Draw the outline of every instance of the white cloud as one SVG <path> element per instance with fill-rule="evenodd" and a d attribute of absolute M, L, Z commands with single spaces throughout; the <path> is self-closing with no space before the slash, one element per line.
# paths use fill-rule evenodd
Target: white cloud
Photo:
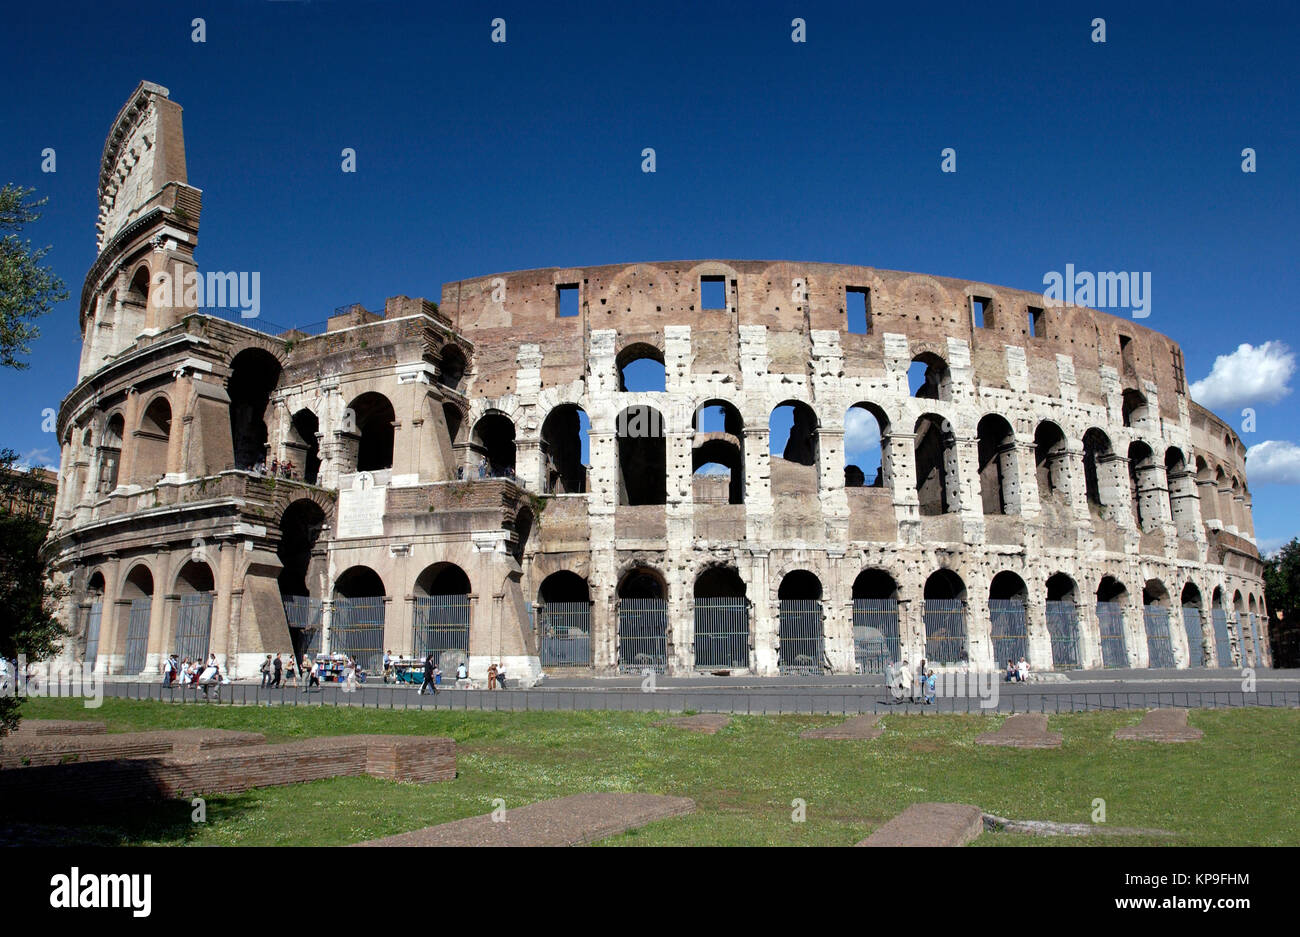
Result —
<path fill-rule="evenodd" d="M 1258 540 L 1256 546 L 1261 557 L 1266 559 L 1273 554 L 1279 551 L 1282 547 L 1291 542 L 1294 537 L 1272 537 Z"/>
<path fill-rule="evenodd" d="M 845 431 L 844 442 L 848 464 L 856 464 L 865 469 L 868 462 L 873 468 L 879 461 L 878 453 L 880 444 L 878 423 L 869 411 L 859 407 L 853 407 L 847 413 L 845 419 Z"/>
<path fill-rule="evenodd" d="M 47 447 L 34 449 L 19 457 L 14 467 L 28 472 L 33 466 L 38 466 L 54 472 L 58 471 L 57 458 L 51 463 L 51 450 Z"/>
<path fill-rule="evenodd" d="M 1300 445 L 1284 440 L 1267 440 L 1247 449 L 1247 473 L 1249 481 L 1252 485 L 1263 483 L 1282 484 L 1300 484 Z"/>
<path fill-rule="evenodd" d="M 1210 409 L 1223 408 L 1228 409 L 1260 402 L 1274 404 L 1291 392 L 1288 382 L 1296 370 L 1295 357 L 1287 345 L 1279 341 L 1268 341 L 1256 347 L 1244 342 L 1231 354 L 1217 356 L 1209 376 L 1190 385 L 1191 395 L 1197 402 Z"/>

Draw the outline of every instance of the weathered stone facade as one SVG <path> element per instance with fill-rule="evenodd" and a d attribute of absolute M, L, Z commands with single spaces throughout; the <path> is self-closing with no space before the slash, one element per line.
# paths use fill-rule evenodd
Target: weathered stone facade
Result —
<path fill-rule="evenodd" d="M 339 310 L 322 335 L 269 335 L 182 304 L 160 305 L 136 288 L 166 269 L 192 270 L 201 199 L 185 180 L 179 109 L 159 87 L 143 84 L 118 118 L 105 153 L 101 252 L 82 292 L 84 348 L 80 381 L 59 412 L 63 459 L 52 549 L 71 586 L 83 654 L 99 604 L 98 658 L 111 673 L 139 664 L 148 672 L 173 648 L 187 595 L 211 595 L 210 649 L 247 675 L 267 653 L 291 649 L 284 595 L 320 602 L 322 636 L 362 606 L 382 619 L 383 647 L 407 654 L 429 649 L 416 626 L 467 622 L 469 666 L 478 677 L 495 661 L 527 683 L 542 672 L 557 601 L 585 607 L 576 661 L 600 674 L 636 668 L 656 655 L 630 655 L 618 619 L 638 598 L 662 603 L 659 668 L 681 673 L 720 665 L 697 659 L 696 618 L 700 598 L 744 598 L 746 643 L 726 667 L 770 674 L 786 668 L 781 600 L 816 602 L 818 670 L 855 671 L 854 603 L 897 600 L 897 653 L 912 660 L 927 656 L 925 601 L 961 600 L 966 639 L 951 663 L 996 666 L 989 598 L 1023 603 L 1030 663 L 1054 666 L 1046 602 L 1075 603 L 1078 665 L 1102 666 L 1096 600 L 1122 607 L 1125 663 L 1149 664 L 1143 607 L 1168 607 L 1171 656 L 1185 668 L 1197 634 L 1215 659 L 1211 608 L 1226 610 L 1233 662 L 1265 663 L 1268 650 L 1248 624 L 1265 618 L 1241 441 L 1225 423 L 1190 400 L 1177 344 L 1138 324 L 1081 307 L 1044 309 L 1040 294 L 939 277 L 821 263 L 699 261 L 522 271 L 445 283 L 440 303 L 395 296 L 381 312 Z M 872 413 L 881 431 L 880 473 L 845 465 L 845 424 L 855 407 Z M 646 358 L 663 364 L 663 390 L 623 390 L 623 368 Z M 771 416 L 788 406 L 793 426 L 782 454 L 769 453 Z M 850 330 L 848 300 L 861 301 L 866 319 Z M 1183 606 L 1201 610 L 1204 624 L 1183 627 Z M 908 384 L 916 362 L 929 371 L 918 391 Z M 703 412 L 722 415 L 718 429 L 701 425 Z M 291 462 L 293 479 L 265 471 Z M 147 610 L 147 655 L 138 653 Z M 706 288 L 723 297 L 704 309 Z"/>

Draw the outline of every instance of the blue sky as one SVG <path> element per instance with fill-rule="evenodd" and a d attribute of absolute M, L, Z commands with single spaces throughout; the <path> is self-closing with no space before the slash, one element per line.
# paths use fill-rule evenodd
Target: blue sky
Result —
<path fill-rule="evenodd" d="M 126 16 L 111 4 L 27 4 L 6 13 L 12 42 L 1 65 L 0 180 L 35 186 L 51 203 L 30 234 L 68 284 L 72 297 L 44 321 L 27 373 L 0 373 L 0 441 L 40 462 L 56 460 L 56 442 L 41 421 L 74 384 L 79 347 L 75 299 L 94 255 L 95 183 L 104 137 L 117 110 L 141 78 L 161 83 L 184 108 L 190 182 L 205 192 L 198 258 L 202 269 L 261 271 L 263 323 L 309 326 L 343 303 L 377 304 L 397 293 L 437 298 L 443 281 L 510 269 L 679 258 L 765 258 L 860 263 L 1040 290 L 1047 270 L 1149 270 L 1154 288 L 1148 325 L 1182 342 L 1190 381 L 1216 376 L 1197 392 L 1240 429 L 1242 407 L 1257 409 L 1250 473 L 1258 538 L 1265 547 L 1300 533 L 1300 431 L 1290 419 L 1295 347 L 1297 212 L 1300 13 L 1292 6 L 1165 4 L 831 4 L 796 1 L 777 4 L 569 4 L 137 3 Z M 340 172 L 341 148 L 356 148 L 358 172 Z M 640 172 L 642 148 L 656 148 L 657 173 Z M 944 147 L 957 150 L 957 173 L 939 172 Z M 490 42 L 492 18 L 506 19 L 507 43 Z M 1242 148 L 1257 150 L 1258 172 L 1241 172 Z M 39 171 L 43 148 L 56 149 L 57 173 Z M 807 43 L 791 42 L 792 18 L 807 21 Z M 205 17 L 206 43 L 191 42 L 191 19 Z M 1096 16 L 1106 18 L 1106 43 L 1089 40 Z"/>

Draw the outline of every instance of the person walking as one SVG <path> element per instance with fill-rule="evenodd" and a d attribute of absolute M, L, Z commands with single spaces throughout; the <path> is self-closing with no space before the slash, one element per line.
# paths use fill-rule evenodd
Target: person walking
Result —
<path fill-rule="evenodd" d="M 261 686 L 264 688 L 269 686 L 271 679 L 272 661 L 272 657 L 268 654 L 265 659 L 260 668 L 262 679 Z"/>
<path fill-rule="evenodd" d="M 925 659 L 922 658 L 916 671 L 916 678 L 912 685 L 911 702 L 916 703 L 918 690 L 924 697 L 925 681 L 927 673 Z"/>
<path fill-rule="evenodd" d="M 285 686 L 289 687 L 298 688 L 298 683 L 296 661 L 291 653 L 285 664 Z"/>
<path fill-rule="evenodd" d="M 303 677 L 303 688 L 309 690 L 314 673 L 314 664 L 308 654 L 304 653 L 302 657 L 300 669 Z M 319 685 L 317 679 L 316 683 Z"/>
<path fill-rule="evenodd" d="M 307 688 L 315 687 L 319 689 L 320 685 L 319 672 L 319 664 L 314 660 L 309 660 L 304 656 L 304 661 L 307 665 L 307 673 L 309 677 Z"/>
<path fill-rule="evenodd" d="M 488 690 L 497 690 L 496 681 L 498 670 L 496 663 L 491 663 L 488 669 L 487 676 Z"/>
<path fill-rule="evenodd" d="M 419 695 L 423 695 L 428 687 L 436 697 L 438 690 L 434 678 L 435 667 L 432 652 L 426 656 L 423 667 L 424 678 L 419 691 Z"/>
<path fill-rule="evenodd" d="M 272 688 L 281 688 L 283 672 L 283 663 L 281 654 L 276 653 L 273 663 L 273 677 L 271 685 Z"/>
<path fill-rule="evenodd" d="M 500 665 L 497 670 L 497 682 L 499 687 L 504 690 L 506 687 L 506 673 L 504 665 Z"/>
<path fill-rule="evenodd" d="M 435 665 L 433 673 L 434 677 L 434 681 L 435 691 L 441 684 L 442 672 L 439 667 Z"/>
<path fill-rule="evenodd" d="M 934 704 L 936 686 L 935 673 L 931 670 L 925 674 L 925 704 L 930 705 Z"/>

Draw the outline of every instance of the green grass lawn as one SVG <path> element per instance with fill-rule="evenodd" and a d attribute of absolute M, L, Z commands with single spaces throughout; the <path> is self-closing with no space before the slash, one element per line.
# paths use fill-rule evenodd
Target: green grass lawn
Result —
<path fill-rule="evenodd" d="M 0 805 L 0 817 L 51 824 L 50 838 L 97 844 L 336 845 L 396 833 L 492 811 L 494 798 L 504 798 L 507 808 L 571 793 L 625 791 L 691 796 L 699 804 L 695 815 L 669 820 L 605 841 L 609 845 L 851 845 L 915 801 L 961 801 L 1008 818 L 1089 822 L 1095 797 L 1105 799 L 1107 826 L 1170 830 L 1173 838 L 1038 838 L 1004 833 L 981 836 L 979 845 L 1232 844 L 1300 845 L 1300 809 L 1293 794 L 1300 744 L 1300 711 L 1272 709 L 1194 710 L 1189 721 L 1206 732 L 1199 743 L 1163 744 L 1113 741 L 1114 728 L 1139 722 L 1141 711 L 1052 715 L 1049 726 L 1065 736 L 1061 749 L 1026 751 L 976 746 L 973 739 L 998 725 L 1003 716 L 884 715 L 885 734 L 873 741 L 802 741 L 803 729 L 842 721 L 840 716 L 740 716 L 714 737 L 652 726 L 664 715 L 626 712 L 435 712 L 318 708 L 202 707 L 107 699 L 99 710 L 86 710 L 77 699 L 51 699 L 26 702 L 24 717 L 106 720 L 111 731 L 206 727 L 260 731 L 271 741 L 362 732 L 451 736 L 458 743 L 457 779 L 418 786 L 369 778 L 344 778 L 207 798 L 207 823 L 192 824 L 188 800 L 107 813 L 88 804 L 84 815 L 35 818 L 29 805 Z M 791 822 L 794 799 L 806 802 L 806 822 Z"/>

